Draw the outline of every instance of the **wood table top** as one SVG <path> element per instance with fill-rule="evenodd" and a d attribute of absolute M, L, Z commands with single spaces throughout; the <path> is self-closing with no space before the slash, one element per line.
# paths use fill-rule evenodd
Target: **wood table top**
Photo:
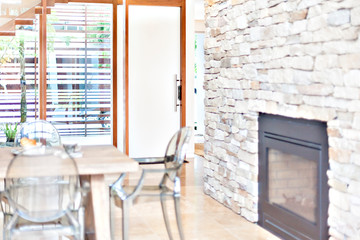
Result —
<path fill-rule="evenodd" d="M 113 174 L 125 172 L 134 172 L 138 170 L 139 166 L 137 162 L 121 152 L 115 147 L 111 145 L 94 145 L 90 146 L 81 146 L 82 157 L 76 158 L 74 159 L 77 164 L 78 170 L 80 175 L 96 175 Z M 5 147 L 0 149 L 0 179 L 4 179 L 6 175 L 7 168 L 10 162 L 15 156 L 11 153 L 11 147 Z"/>

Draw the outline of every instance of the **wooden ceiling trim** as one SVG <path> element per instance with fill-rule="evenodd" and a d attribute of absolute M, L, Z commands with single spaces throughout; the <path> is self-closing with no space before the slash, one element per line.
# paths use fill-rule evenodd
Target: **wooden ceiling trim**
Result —
<path fill-rule="evenodd" d="M 46 3 L 47 8 L 48 7 L 55 6 L 55 2 L 57 1 L 53 0 L 47 0 Z M 41 2 L 39 5 L 39 6 L 43 6 L 44 5 L 42 1 Z"/>
<path fill-rule="evenodd" d="M 1 31 L 0 34 L 0 36 L 15 36 L 16 35 L 15 31 Z"/>
<path fill-rule="evenodd" d="M 32 7 L 23 13 L 18 16 L 9 16 L 14 19 L 0 27 L 1 36 L 13 36 L 15 31 L 15 25 L 33 25 L 33 20 L 35 19 L 35 15 L 38 14 L 42 14 L 42 11 L 44 3 L 43 4 L 41 0 L 41 3 L 37 6 Z M 45 2 L 44 0 L 46 6 L 48 7 L 55 6 L 55 2 L 66 2 L 69 0 L 46 0 Z M 47 7 L 47 14 L 51 14 L 51 9 Z"/>
<path fill-rule="evenodd" d="M 68 2 L 83 3 L 94 3 L 109 4 L 113 4 L 113 0 L 68 0 Z"/>
<path fill-rule="evenodd" d="M 16 19 L 15 21 L 15 25 L 33 25 L 34 23 L 34 21 L 32 20 L 26 19 L 28 20 L 24 19 Z"/>
<path fill-rule="evenodd" d="M 42 7 L 35 7 L 35 14 L 42 14 Z M 47 8 L 46 10 L 46 14 L 51 14 L 51 8 Z"/>
<path fill-rule="evenodd" d="M 55 3 L 67 3 L 70 1 L 68 0 L 55 0 Z"/>
<path fill-rule="evenodd" d="M 131 5 L 139 5 L 156 6 L 168 6 L 179 7 L 183 6 L 183 0 L 128 0 L 130 6 Z"/>

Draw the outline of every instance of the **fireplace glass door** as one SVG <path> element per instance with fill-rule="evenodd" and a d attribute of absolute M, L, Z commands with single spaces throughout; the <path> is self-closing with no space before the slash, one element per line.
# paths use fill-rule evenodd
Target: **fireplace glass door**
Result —
<path fill-rule="evenodd" d="M 297 155 L 291 154 L 274 149 L 269 149 L 268 151 L 269 173 L 268 180 L 269 188 L 268 186 L 269 203 L 275 205 L 276 205 L 302 217 L 314 223 L 316 222 L 317 185 L 316 185 L 318 176 L 317 171 L 317 162 Z"/>

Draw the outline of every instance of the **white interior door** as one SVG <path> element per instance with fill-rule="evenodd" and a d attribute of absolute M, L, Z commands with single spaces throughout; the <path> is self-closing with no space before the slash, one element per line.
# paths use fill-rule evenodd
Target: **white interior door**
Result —
<path fill-rule="evenodd" d="M 167 144 L 171 137 L 180 127 L 180 107 L 175 111 L 175 102 L 176 94 L 175 75 L 180 76 L 180 8 L 176 7 L 140 6 L 129 6 L 129 120 L 129 153 L 130 157 L 156 157 L 163 156 L 165 152 Z"/>

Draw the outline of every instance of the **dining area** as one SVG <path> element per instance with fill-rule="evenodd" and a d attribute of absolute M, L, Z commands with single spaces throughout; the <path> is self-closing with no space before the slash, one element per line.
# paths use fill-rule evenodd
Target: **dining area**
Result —
<path fill-rule="evenodd" d="M 152 1 L 142 1 L 135 4 L 128 1 L 42 1 L 20 0 L 13 4 L 0 4 L 1 11 L 0 16 L 9 20 L 6 26 L 0 23 L 0 129 L 0 187 L 1 209 L 4 217 L 1 226 L 3 239 L 28 239 L 33 232 L 35 240 L 47 232 L 60 232 L 59 239 L 129 239 L 131 224 L 131 207 L 143 193 L 148 197 L 154 197 L 161 205 L 160 211 L 165 221 L 164 227 L 170 240 L 175 234 L 184 239 L 180 213 L 180 175 L 191 133 L 186 116 L 186 88 L 185 33 L 180 24 L 185 24 L 186 14 L 185 1 L 164 1 L 148 7 Z M 130 41 L 132 45 L 122 49 L 126 39 L 146 39 L 154 36 L 153 31 L 162 32 L 152 41 L 141 42 Z M 165 200 L 171 198 L 174 203 L 174 216 L 167 215 Z M 151 174 L 160 175 L 158 182 L 149 187 L 145 179 Z M 114 227 L 110 215 L 120 209 L 121 222 Z M 144 56 L 159 56 L 151 67 Z M 149 66 L 152 71 L 147 71 L 146 77 L 135 74 Z M 125 24 L 125 8 L 132 20 Z M 138 178 L 133 182 L 129 180 L 129 174 L 135 174 Z M 142 92 L 150 82 L 153 91 Z M 124 35 L 120 26 L 132 29 Z M 169 31 L 173 32 L 174 41 L 169 39 Z M 125 57 L 126 51 L 131 52 L 131 58 Z M 153 54 L 154 49 L 165 54 Z M 175 226 L 168 223 L 175 219 Z M 137 16 L 147 16 L 143 20 Z"/>
<path fill-rule="evenodd" d="M 37 120 L 23 123 L 16 135 L 13 146 L 0 147 L 0 179 L 2 179 L 1 208 L 4 216 L 3 221 L 3 239 L 27 239 L 34 234 L 36 240 L 45 235 L 49 232 L 59 237 L 54 239 L 68 239 L 114 239 L 112 226 L 110 214 L 111 210 L 110 203 L 112 198 L 121 203 L 120 207 L 122 212 L 122 234 L 121 239 L 129 239 L 129 209 L 135 199 L 139 197 L 142 191 L 146 191 L 147 196 L 151 195 L 160 197 L 163 208 L 165 223 L 170 239 L 172 239 L 170 227 L 164 201 L 169 197 L 173 197 L 179 208 L 180 190 L 180 181 L 179 176 L 185 156 L 187 146 L 191 136 L 190 128 L 183 128 L 174 134 L 167 147 L 165 157 L 152 159 L 148 158 L 134 159 L 123 153 L 111 145 L 93 145 L 61 144 L 61 138 L 56 129 L 51 123 L 43 120 Z M 149 193 L 155 189 L 144 184 L 144 175 L 154 173 L 163 174 L 160 184 L 155 184 L 156 193 Z M 142 172 L 137 184 L 130 188 L 127 173 Z M 166 166 L 156 169 L 142 169 L 141 164 L 151 164 L 151 160 Z M 178 208 L 176 213 L 180 235 L 182 234 L 180 213 Z M 167 181 L 174 183 L 172 189 L 168 187 Z M 109 183 L 109 175 L 117 181 Z M 117 180 L 113 176 L 119 176 Z"/>
<path fill-rule="evenodd" d="M 109 0 L 18 0 L 0 4 L 0 17 L 9 23 L 0 24 L 0 128 L 0 183 L 0 239 L 43 240 L 77 239 L 118 240 L 216 239 L 233 240 L 245 239 L 262 240 L 278 239 L 256 225 L 256 219 L 245 216 L 257 213 L 252 200 L 255 195 L 233 182 L 223 170 L 225 166 L 235 168 L 225 155 L 238 148 L 239 141 L 223 135 L 224 130 L 232 131 L 229 136 L 248 133 L 231 125 L 235 100 L 239 101 L 240 91 L 235 90 L 234 97 L 227 102 L 228 106 L 219 110 L 212 106 L 206 108 L 206 120 L 196 120 L 195 115 L 199 110 L 194 101 L 194 94 L 204 86 L 200 81 L 201 64 L 194 63 L 194 47 L 200 49 L 200 39 L 194 36 L 194 30 L 205 33 L 205 22 L 194 19 L 194 2 L 203 6 L 200 15 L 204 14 L 204 0 L 139 0 L 133 1 Z M 203 157 L 194 157 L 191 147 L 202 123 L 207 124 L 205 134 L 205 149 Z M 218 106 L 220 98 L 210 99 L 198 94 L 202 103 Z M 217 145 L 218 140 L 228 140 L 236 147 L 224 150 L 223 143 Z M 228 185 L 238 193 L 222 192 Z M 25 131 L 34 122 L 41 124 Z M 246 167 L 240 174 L 250 175 Z M 241 182 L 244 178 L 236 177 L 236 182 Z M 254 185 L 245 184 L 255 190 Z M 214 81 L 209 86 L 217 86 Z"/>

